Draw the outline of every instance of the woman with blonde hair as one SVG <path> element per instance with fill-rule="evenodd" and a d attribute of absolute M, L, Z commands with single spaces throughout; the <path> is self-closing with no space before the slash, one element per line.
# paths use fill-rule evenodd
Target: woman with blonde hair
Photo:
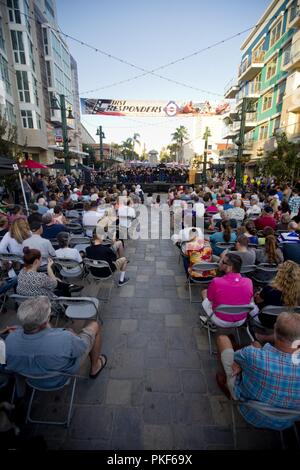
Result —
<path fill-rule="evenodd" d="M 0 243 L 0 253 L 10 253 L 18 255 L 23 256 L 23 250 L 22 245 L 23 241 L 30 237 L 31 234 L 28 221 L 20 218 L 14 221 L 11 226 L 9 232 L 6 233 Z"/>
<path fill-rule="evenodd" d="M 286 261 L 278 266 L 278 272 L 273 280 L 259 292 L 255 296 L 255 301 L 261 311 L 265 306 L 283 306 L 291 308 L 298 306 L 300 303 L 300 265 L 292 261 Z M 269 328 L 273 328 L 277 317 L 260 313 L 259 313 L 258 317 L 263 327 Z"/>

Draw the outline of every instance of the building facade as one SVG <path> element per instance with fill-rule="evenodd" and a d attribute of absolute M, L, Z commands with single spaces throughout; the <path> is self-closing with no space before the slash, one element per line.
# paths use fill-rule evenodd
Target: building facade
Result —
<path fill-rule="evenodd" d="M 235 143 L 239 138 L 242 106 L 244 102 L 246 112 L 245 117 L 245 130 L 243 150 L 243 160 L 246 171 L 250 175 L 254 174 L 259 159 L 264 157 L 268 151 L 275 150 L 275 135 L 279 132 L 286 132 L 289 138 L 300 138 L 299 116 L 300 108 L 300 93 L 296 91 L 300 81 L 300 36 L 298 30 L 300 23 L 298 0 L 273 0 L 253 30 L 241 46 L 242 56 L 237 78 L 232 80 L 225 88 L 225 98 L 235 100 L 230 113 L 224 119 L 225 127 L 223 136 L 231 143 L 224 157 L 228 164 L 232 166 L 237 154 L 237 147 Z"/>
<path fill-rule="evenodd" d="M 61 111 L 54 108 L 55 99 L 64 94 L 67 112 L 71 109 L 75 119 L 68 122 L 69 138 L 69 145 L 72 158 L 80 160 L 82 151 L 80 136 L 80 118 L 77 67 L 75 61 L 71 56 L 67 46 L 58 32 L 58 25 L 55 0 L 7 0 L 7 6 L 2 3 L 0 7 L 0 112 L 9 122 L 17 127 L 18 144 L 27 158 L 31 158 L 46 164 L 53 164 L 56 158 L 63 156 Z"/>

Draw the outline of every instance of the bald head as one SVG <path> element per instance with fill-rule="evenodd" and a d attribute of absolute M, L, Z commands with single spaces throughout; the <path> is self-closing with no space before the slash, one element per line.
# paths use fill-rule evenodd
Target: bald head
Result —
<path fill-rule="evenodd" d="M 275 334 L 275 339 L 280 341 L 291 347 L 294 341 L 300 340 L 300 315 L 297 313 L 290 313 L 284 312 L 279 315 L 276 321 L 274 330 Z"/>

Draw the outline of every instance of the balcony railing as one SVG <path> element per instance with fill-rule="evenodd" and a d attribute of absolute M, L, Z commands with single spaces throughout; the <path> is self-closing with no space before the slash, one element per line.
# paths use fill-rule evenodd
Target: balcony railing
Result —
<path fill-rule="evenodd" d="M 290 24 L 289 22 L 290 27 L 295 27 L 300 25 L 300 8 L 296 5 L 294 6 L 292 6 L 290 14 Z"/>
<path fill-rule="evenodd" d="M 248 82 L 239 92 L 237 96 L 237 99 L 238 101 L 243 99 L 243 98 L 247 97 L 251 98 L 252 97 L 257 97 L 257 99 L 260 95 L 261 86 L 261 82 L 253 81 L 252 82 Z"/>
<path fill-rule="evenodd" d="M 227 83 L 224 89 L 224 97 L 227 99 L 234 99 L 239 89 L 238 83 L 236 78 L 233 78 Z"/>
<path fill-rule="evenodd" d="M 239 77 L 244 74 L 249 70 L 254 67 L 260 65 L 264 63 L 265 55 L 265 51 L 260 50 L 253 52 L 253 53 L 249 59 L 243 62 L 242 63 L 239 68 Z"/>

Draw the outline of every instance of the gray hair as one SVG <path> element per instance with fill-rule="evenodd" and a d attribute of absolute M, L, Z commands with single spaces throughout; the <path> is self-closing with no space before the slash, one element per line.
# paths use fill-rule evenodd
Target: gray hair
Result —
<path fill-rule="evenodd" d="M 298 224 L 294 221 L 293 220 L 289 222 L 288 226 L 288 230 L 294 231 L 297 230 L 298 226 Z"/>
<path fill-rule="evenodd" d="M 236 199 L 234 202 L 234 206 L 237 207 L 241 207 L 241 200 L 240 199 Z"/>
<path fill-rule="evenodd" d="M 39 296 L 25 301 L 21 303 L 18 309 L 17 314 L 18 319 L 23 327 L 24 331 L 29 332 L 34 330 L 43 324 L 48 321 L 51 311 L 51 305 L 48 297 L 44 296 Z"/>
<path fill-rule="evenodd" d="M 278 317 L 276 321 L 274 330 L 275 332 L 275 338 L 287 344 L 292 345 L 293 341 L 300 340 L 300 316 L 298 313 L 294 313 L 282 312 Z"/>
<path fill-rule="evenodd" d="M 42 217 L 42 222 L 47 225 L 48 224 L 52 222 L 53 216 L 50 212 L 45 213 Z"/>

